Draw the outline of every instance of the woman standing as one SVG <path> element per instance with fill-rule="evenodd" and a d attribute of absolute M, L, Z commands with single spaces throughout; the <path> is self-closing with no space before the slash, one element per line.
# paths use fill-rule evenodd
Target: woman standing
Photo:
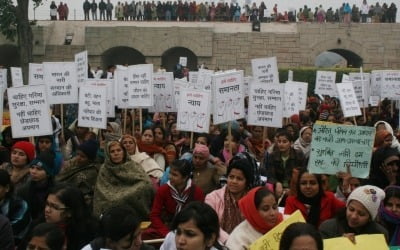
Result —
<path fill-rule="evenodd" d="M 229 249 L 248 249 L 253 242 L 265 234 L 277 225 L 283 220 L 283 216 L 278 211 L 277 201 L 273 193 L 265 187 L 256 187 L 249 191 L 239 202 L 239 207 L 245 219 L 245 220 L 236 227 L 230 235 L 226 244 Z"/>

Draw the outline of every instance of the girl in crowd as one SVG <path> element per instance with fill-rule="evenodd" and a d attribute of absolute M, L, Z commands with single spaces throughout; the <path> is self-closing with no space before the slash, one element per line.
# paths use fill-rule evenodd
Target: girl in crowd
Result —
<path fill-rule="evenodd" d="M 60 171 L 63 163 L 63 156 L 59 148 L 54 139 L 53 135 L 49 135 L 45 136 L 41 136 L 37 137 L 36 144 L 36 152 L 39 153 L 45 151 L 51 151 L 55 154 L 54 165 L 56 169 L 55 168 L 55 172 L 57 175 Z"/>
<path fill-rule="evenodd" d="M 141 225 L 140 220 L 133 210 L 126 206 L 117 206 L 109 209 L 103 214 L 100 220 L 100 236 L 92 241 L 81 250 L 92 250 L 103 249 L 118 250 L 122 249 L 139 250 L 154 250 L 153 247 L 143 244 L 141 238 Z"/>
<path fill-rule="evenodd" d="M 311 250 L 323 250 L 323 242 L 321 236 L 317 230 L 311 225 L 306 223 L 297 222 L 290 225 L 285 229 L 281 237 L 280 242 L 279 250 L 300 250 L 304 249 Z"/>
<path fill-rule="evenodd" d="M 292 137 L 288 132 L 284 130 L 280 130 L 276 135 L 275 145 L 276 149 L 272 153 L 268 155 L 266 167 L 267 171 L 268 182 L 275 185 L 275 194 L 279 197 L 283 197 L 283 201 L 282 204 L 284 204 L 285 199 L 290 189 L 290 185 L 295 186 L 292 181 L 296 181 L 295 177 L 299 170 L 305 167 L 305 161 L 303 153 L 295 150 L 291 147 L 293 142 Z M 294 177 L 292 180 L 292 175 Z"/>
<path fill-rule="evenodd" d="M 114 205 L 128 205 L 133 206 L 135 210 L 141 218 L 147 218 L 150 209 L 150 205 L 153 198 L 153 188 L 149 177 L 138 164 L 131 160 L 122 144 L 117 141 L 110 141 L 105 148 L 105 162 L 100 168 L 94 192 L 93 207 L 94 216 L 98 216 L 110 207 Z"/>
<path fill-rule="evenodd" d="M 154 136 L 154 140 L 155 144 L 161 147 L 164 147 L 166 142 L 166 133 L 165 129 L 161 126 L 159 125 L 155 125 L 153 128 Z"/>
<path fill-rule="evenodd" d="M 389 148 L 381 148 L 374 152 L 372 156 L 372 161 L 369 179 L 368 183 L 379 187 L 383 189 L 390 185 L 399 185 L 400 183 L 399 173 L 400 161 L 400 156 L 399 152 L 396 148 L 392 148 L 388 147 Z"/>
<path fill-rule="evenodd" d="M 164 238 L 170 230 L 169 226 L 171 225 L 173 219 L 182 208 L 193 201 L 204 201 L 204 194 L 201 189 L 193 184 L 190 177 L 191 171 L 191 165 L 185 160 L 175 160 L 170 166 L 170 177 L 168 182 L 159 188 L 155 197 L 150 215 L 151 227 L 148 231 L 154 234 L 156 238 Z"/>
<path fill-rule="evenodd" d="M 306 159 L 308 159 L 310 154 L 311 147 L 312 133 L 312 127 L 308 126 L 302 127 L 299 133 L 299 138 L 294 142 L 293 147 L 295 150 L 300 151 L 301 151 Z"/>
<path fill-rule="evenodd" d="M 173 222 L 172 229 L 175 233 L 169 233 L 163 245 L 160 249 L 181 249 L 212 250 L 220 250 L 225 249 L 218 243 L 219 231 L 219 226 L 217 214 L 215 212 L 210 206 L 202 202 L 196 201 L 191 203 L 178 213 Z M 171 238 L 175 238 L 175 244 L 171 243 Z"/>
<path fill-rule="evenodd" d="M 230 160 L 234 156 L 238 153 L 240 153 L 246 151 L 246 147 L 241 144 L 240 143 L 240 134 L 232 129 L 231 135 L 226 131 L 225 131 L 219 136 L 224 139 L 223 140 L 223 147 L 218 156 L 225 164 L 226 165 L 228 165 Z"/>
<path fill-rule="evenodd" d="M 43 223 L 36 226 L 33 230 L 30 238 L 28 242 L 27 250 L 45 249 L 58 250 L 65 250 L 65 241 L 64 234 L 61 229 L 54 224 L 50 223 Z"/>
<path fill-rule="evenodd" d="M 400 186 L 388 186 L 385 190 L 385 198 L 381 204 L 379 208 L 379 222 L 388 230 L 389 236 L 389 240 L 390 246 L 400 246 Z"/>
<path fill-rule="evenodd" d="M 385 194 L 383 190 L 375 186 L 367 185 L 359 187 L 352 192 L 348 198 L 345 211 L 339 213 L 337 217 L 327 220 L 320 225 L 319 230 L 324 239 L 339 237 L 344 236 L 355 242 L 355 235 L 366 234 L 384 234 L 386 239 L 388 239 L 388 233 L 386 229 L 375 221 L 381 201 L 385 198 Z"/>
<path fill-rule="evenodd" d="M 144 152 L 154 159 L 162 170 L 163 171 L 165 170 L 166 160 L 165 154 L 165 150 L 161 147 L 156 144 L 155 143 L 154 137 L 154 133 L 153 129 L 149 128 L 147 128 L 143 130 L 141 139 L 138 143 L 138 147 L 140 152 Z"/>
<path fill-rule="evenodd" d="M 132 160 L 141 166 L 144 171 L 148 174 L 153 183 L 156 188 L 158 184 L 160 179 L 163 175 L 163 171 L 154 159 L 150 157 L 147 153 L 143 152 L 139 152 L 139 150 L 137 146 L 136 140 L 133 136 L 126 134 L 121 137 L 121 142 L 124 147 Z"/>
<path fill-rule="evenodd" d="M 345 203 L 335 198 L 334 193 L 325 191 L 324 192 L 320 175 L 312 174 L 304 170 L 299 173 L 297 184 L 297 195 L 288 197 L 286 201 L 284 213 L 287 214 L 291 214 L 298 210 L 300 210 L 303 216 L 309 224 L 318 227 L 322 222 L 335 216 L 339 210 L 345 207 Z"/>
<path fill-rule="evenodd" d="M 46 201 L 46 206 L 44 210 L 44 216 L 47 223 L 51 223 L 56 225 L 64 231 L 66 239 L 67 250 L 81 249 L 83 247 L 95 237 L 97 228 L 94 219 L 92 219 L 90 211 L 80 190 L 71 186 L 61 185 L 57 185 L 50 191 Z"/>
<path fill-rule="evenodd" d="M 230 235 L 226 244 L 229 249 L 246 249 L 255 241 L 277 225 L 283 220 L 283 216 L 278 211 L 277 201 L 273 193 L 265 187 L 256 187 L 249 191 L 243 198 L 239 200 L 239 207 L 245 219 L 245 220 L 236 227 Z"/>
<path fill-rule="evenodd" d="M 31 161 L 35 158 L 35 147 L 32 143 L 24 141 L 19 141 L 14 144 L 11 148 L 11 157 L 10 164 L 4 164 L 1 168 L 7 170 L 11 177 L 11 181 L 14 186 L 15 190 L 17 191 L 28 181 L 29 177 L 29 165 Z"/>
<path fill-rule="evenodd" d="M 400 150 L 400 144 L 396 137 L 395 138 L 394 132 L 392 127 L 388 122 L 384 121 L 379 121 L 374 124 L 374 128 L 375 127 L 377 133 L 382 130 L 385 130 L 389 132 L 392 136 L 392 140 L 391 147 L 397 149 L 399 152 Z"/>
<path fill-rule="evenodd" d="M 256 156 L 257 161 L 262 162 L 264 156 L 267 149 L 271 144 L 271 143 L 268 139 L 268 138 L 263 139 L 263 127 L 261 126 L 252 126 L 251 129 L 251 137 L 247 138 L 245 143 L 247 147 L 252 154 Z"/>
<path fill-rule="evenodd" d="M 54 177 L 55 173 L 54 166 L 54 154 L 50 151 L 45 151 L 47 152 L 42 152 L 31 162 L 30 167 L 30 180 L 22 187 L 18 190 L 17 194 L 28 203 L 29 210 L 32 218 L 34 222 L 39 220 L 42 216 L 45 207 L 46 199 L 50 189 L 54 186 Z"/>
<path fill-rule="evenodd" d="M 220 241 L 225 243 L 233 229 L 244 220 L 238 205 L 238 201 L 253 187 L 254 187 L 255 179 L 253 167 L 247 158 L 240 158 L 236 156 L 230 163 L 227 170 L 227 185 L 210 193 L 206 197 L 205 202 L 211 206 L 218 214 L 221 229 L 220 232 Z"/>
<path fill-rule="evenodd" d="M 7 217 L 11 224 L 14 236 L 14 242 L 17 247 L 20 242 L 25 236 L 28 231 L 31 220 L 30 215 L 26 201 L 25 201 L 13 195 L 13 187 L 9 173 L 5 170 L 0 169 L 0 214 L 1 214 Z"/>

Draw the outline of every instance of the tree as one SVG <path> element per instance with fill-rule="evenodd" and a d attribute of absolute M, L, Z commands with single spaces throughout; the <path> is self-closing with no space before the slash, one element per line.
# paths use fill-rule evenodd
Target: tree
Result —
<path fill-rule="evenodd" d="M 11 41 L 15 41 L 17 37 L 17 42 L 20 54 L 20 60 L 24 79 L 24 83 L 27 84 L 28 78 L 28 69 L 29 63 L 33 61 L 33 35 L 28 15 L 29 5 L 30 0 L 16 0 L 16 6 L 12 0 L 0 0 L 0 31 L 5 37 Z M 32 0 L 35 8 L 42 4 L 42 0 Z"/>

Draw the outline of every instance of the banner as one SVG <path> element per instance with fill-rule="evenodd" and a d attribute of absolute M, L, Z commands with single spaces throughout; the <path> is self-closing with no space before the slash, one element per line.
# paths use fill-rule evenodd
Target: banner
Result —
<path fill-rule="evenodd" d="M 41 64 L 33 63 L 29 63 L 29 80 L 28 84 L 31 85 L 39 85 L 44 84 L 44 78 L 43 65 Z"/>
<path fill-rule="evenodd" d="M 7 90 L 10 114 L 12 129 L 12 138 L 19 138 L 35 136 L 51 135 L 53 132 L 51 121 L 50 110 L 49 105 L 47 100 L 46 89 L 45 85 L 37 85 L 35 86 L 26 86 L 14 88 L 8 88 Z"/>
<path fill-rule="evenodd" d="M 19 87 L 23 86 L 23 80 L 22 69 L 19 67 L 11 67 L 11 71 L 12 85 L 14 87 Z"/>
<path fill-rule="evenodd" d="M 315 87 L 314 91 L 316 94 L 332 96 L 338 96 L 337 90 L 335 85 L 336 81 L 336 72 L 326 71 L 317 71 Z"/>
<path fill-rule="evenodd" d="M 114 80 L 112 79 L 86 79 L 86 81 L 85 85 L 88 86 L 101 87 L 105 87 L 106 89 L 106 109 L 107 117 L 115 117 L 115 107 L 114 88 Z"/>
<path fill-rule="evenodd" d="M 242 118 L 244 118 L 244 106 L 243 83 L 243 71 L 234 71 L 236 72 L 223 73 L 214 75 L 213 80 L 213 95 L 214 99 L 213 106 L 213 124 L 218 124 Z"/>
<path fill-rule="evenodd" d="M 345 172 L 347 171 L 347 167 L 349 167 L 353 177 L 362 178 L 367 178 L 369 174 L 372 152 L 375 136 L 375 128 L 371 127 L 338 125 L 326 125 L 314 124 L 313 129 L 313 136 L 311 146 L 311 150 L 308 169 L 313 173 L 322 174 L 335 174 L 340 171 Z"/>
<path fill-rule="evenodd" d="M 304 217 L 302 215 L 300 211 L 301 210 L 298 210 L 295 212 L 286 219 L 284 220 L 264 235 L 251 244 L 249 248 L 251 250 L 277 250 L 279 249 L 281 237 L 286 228 L 290 225 L 294 223 L 301 222 L 305 223 Z"/>
<path fill-rule="evenodd" d="M 251 125 L 282 128 L 283 108 L 283 104 L 284 84 L 256 84 L 252 83 L 250 87 L 249 99 L 248 124 Z"/>
<path fill-rule="evenodd" d="M 78 90 L 76 74 L 76 66 L 74 62 L 44 62 L 43 65 L 44 73 L 44 77 L 45 83 L 47 87 L 48 100 L 50 104 L 63 104 L 78 103 Z"/>
<path fill-rule="evenodd" d="M 173 83 L 173 72 L 158 72 L 153 74 L 153 84 L 154 106 L 150 109 L 150 112 L 176 112 L 177 110 L 175 103 Z"/>
<path fill-rule="evenodd" d="M 269 58 L 265 58 L 253 59 L 251 60 L 253 77 L 253 81 L 256 83 L 261 83 L 278 84 L 280 83 L 279 78 L 279 74 L 277 65 L 277 61 L 276 57 L 271 57 Z"/>
<path fill-rule="evenodd" d="M 79 93 L 79 101 L 78 122 L 78 126 L 83 127 L 106 129 L 107 125 L 106 105 L 107 101 L 107 88 L 104 86 L 99 86 L 95 88 L 91 86 L 81 86 Z"/>
<path fill-rule="evenodd" d="M 128 72 L 128 68 L 120 65 L 117 65 L 117 67 L 114 74 L 115 74 L 115 82 L 117 87 L 115 92 L 115 96 L 117 97 L 116 103 L 119 109 L 125 109 L 130 108 L 129 103 L 129 87 Z"/>
<path fill-rule="evenodd" d="M 350 117 L 362 115 L 359 104 L 354 91 L 353 85 L 350 81 L 345 83 L 340 83 L 336 84 L 339 97 L 340 103 L 344 117 Z"/>
<path fill-rule="evenodd" d="M 133 65 L 128 67 L 128 77 L 129 83 L 128 87 L 129 99 L 129 106 L 134 108 L 141 107 L 149 107 L 153 106 L 153 64 L 141 64 L 139 65 Z"/>
<path fill-rule="evenodd" d="M 210 97 L 210 93 L 206 91 L 202 90 L 185 89 L 181 92 L 180 99 L 180 105 L 178 109 L 177 120 L 177 129 L 181 131 L 188 131 L 200 133 L 209 133 L 210 117 L 209 109 Z"/>
<path fill-rule="evenodd" d="M 81 86 L 86 83 L 85 82 L 88 77 L 88 52 L 86 51 L 82 51 L 82 52 L 75 54 L 75 58 L 76 70 L 77 80 L 78 86 Z"/>

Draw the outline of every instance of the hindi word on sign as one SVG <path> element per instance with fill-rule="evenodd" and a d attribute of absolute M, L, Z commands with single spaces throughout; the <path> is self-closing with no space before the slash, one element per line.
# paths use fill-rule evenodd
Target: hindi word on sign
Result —
<path fill-rule="evenodd" d="M 249 101 L 248 120 L 248 124 L 251 125 L 271 127 L 282 127 L 283 108 L 283 104 L 284 84 L 256 84 L 254 83 L 250 85 Z"/>
<path fill-rule="evenodd" d="M 258 83 L 279 84 L 279 76 L 276 57 L 272 57 L 268 58 L 263 58 L 253 59 L 251 60 L 253 77 L 253 82 Z"/>
<path fill-rule="evenodd" d="M 86 51 L 85 51 L 75 54 L 75 60 L 76 68 L 77 80 L 78 86 L 81 86 L 86 83 L 85 82 L 88 77 L 88 52 Z"/>
<path fill-rule="evenodd" d="M 119 109 L 125 109 L 130 108 L 129 103 L 129 85 L 128 72 L 128 68 L 124 66 L 118 65 L 115 71 L 115 83 L 116 81 L 115 95 L 117 98 L 116 103 Z"/>
<path fill-rule="evenodd" d="M 128 87 L 129 99 L 129 106 L 134 108 L 143 107 L 149 107 L 153 106 L 153 64 L 141 64 L 139 65 L 133 65 L 128 67 L 128 77 L 129 83 Z"/>
<path fill-rule="evenodd" d="M 75 62 L 43 62 L 44 78 L 47 88 L 48 99 L 50 104 L 65 104 L 78 103 L 78 88 L 76 74 L 76 67 Z"/>
<path fill-rule="evenodd" d="M 19 67 L 11 67 L 11 71 L 12 85 L 14 87 L 19 87 L 23 86 L 23 80 L 22 69 Z"/>
<path fill-rule="evenodd" d="M 79 97 L 78 125 L 81 127 L 98 128 L 102 129 L 106 129 L 107 119 L 106 105 L 107 101 L 107 88 L 104 86 L 99 86 L 95 88 L 92 86 L 80 86 Z"/>
<path fill-rule="evenodd" d="M 180 105 L 178 109 L 177 122 L 177 128 L 178 130 L 195 132 L 200 133 L 209 133 L 210 114 L 209 110 L 210 96 L 210 92 L 202 90 L 184 89 L 180 95 Z"/>
<path fill-rule="evenodd" d="M 173 72 L 157 72 L 153 74 L 153 84 L 154 106 L 148 111 L 153 112 L 176 112 L 174 93 L 173 82 Z"/>
<path fill-rule="evenodd" d="M 86 81 L 85 85 L 89 86 L 100 87 L 106 87 L 107 99 L 107 103 L 106 107 L 107 113 L 107 117 L 115 117 L 115 111 L 114 84 L 114 80 L 112 79 L 86 79 Z"/>
<path fill-rule="evenodd" d="M 318 174 L 335 174 L 338 172 L 346 172 L 348 168 L 349 168 L 353 177 L 362 178 L 368 177 L 369 173 L 373 146 L 375 135 L 375 128 L 371 127 L 338 125 L 334 124 L 330 125 L 325 125 L 315 124 L 313 127 L 313 137 L 311 145 L 311 150 L 308 169 L 309 168 L 310 172 Z"/>
<path fill-rule="evenodd" d="M 352 82 L 346 82 L 344 83 L 340 83 L 336 84 L 340 102 L 344 117 L 349 117 L 358 116 L 362 114 L 360 108 L 353 86 Z"/>
<path fill-rule="evenodd" d="M 53 133 L 51 122 L 50 109 L 47 100 L 46 89 L 45 85 L 38 85 L 34 86 L 26 86 L 14 88 L 8 88 L 7 90 L 11 120 L 13 138 L 18 138 L 36 136 L 48 135 Z"/>
<path fill-rule="evenodd" d="M 43 66 L 42 64 L 30 63 L 29 64 L 29 85 L 37 85 L 44 84 Z"/>
<path fill-rule="evenodd" d="M 337 90 L 335 85 L 336 81 L 336 72 L 326 71 L 317 71 L 316 81 L 315 85 L 315 89 L 314 91 L 316 94 L 334 96 L 338 96 Z"/>

